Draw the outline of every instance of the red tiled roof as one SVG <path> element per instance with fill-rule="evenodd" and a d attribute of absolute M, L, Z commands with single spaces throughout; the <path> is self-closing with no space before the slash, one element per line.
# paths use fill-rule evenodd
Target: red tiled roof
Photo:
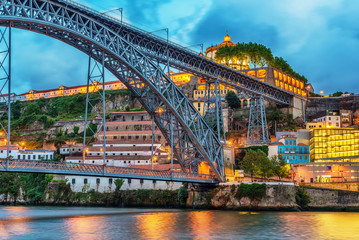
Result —
<path fill-rule="evenodd" d="M 106 135 L 117 134 L 117 135 L 120 134 L 124 135 L 135 134 L 147 134 L 151 135 L 152 134 L 152 130 L 138 131 L 129 131 L 123 130 L 125 131 L 106 131 Z M 156 134 L 160 134 L 162 132 L 158 130 L 157 130 L 153 132 Z M 98 133 L 100 134 L 98 135 L 103 135 L 103 131 L 102 131 Z"/>
<path fill-rule="evenodd" d="M 152 124 L 152 121 L 117 121 L 115 122 L 106 122 L 106 125 L 129 125 L 140 124 L 144 124 L 148 125 Z"/>
<path fill-rule="evenodd" d="M 117 147 L 106 147 L 106 151 L 151 151 L 152 146 L 122 146 L 124 147 L 121 146 Z M 101 147 L 88 147 L 89 151 L 99 151 L 103 148 Z"/>
<path fill-rule="evenodd" d="M 154 170 L 166 171 L 170 171 L 171 169 L 171 164 L 154 164 L 153 166 Z M 151 165 L 131 165 L 128 167 L 132 168 L 145 169 L 150 169 L 152 168 Z M 182 170 L 180 164 L 173 164 L 173 170 L 177 171 L 181 171 Z"/>
<path fill-rule="evenodd" d="M 113 156 L 109 155 L 111 156 L 106 156 L 106 159 L 109 160 L 121 161 L 134 160 L 150 160 L 151 158 L 151 156 L 124 156 Z M 103 160 L 103 156 L 87 156 L 86 155 L 85 160 Z M 64 158 L 67 160 L 81 160 L 84 158 L 78 156 L 72 157 L 69 156 L 69 157 Z M 167 156 L 155 156 L 159 159 L 166 159 L 169 157 Z"/>
<path fill-rule="evenodd" d="M 106 140 L 106 144 L 107 146 L 117 144 L 130 144 L 134 145 L 143 144 L 152 144 L 152 140 L 151 139 L 145 140 L 139 139 L 135 140 L 137 139 L 133 140 Z M 91 143 L 94 145 L 101 144 L 102 146 L 102 142 L 98 141 Z M 154 139 L 154 143 L 157 144 L 159 144 L 159 142 Z"/>
<path fill-rule="evenodd" d="M 309 146 L 303 143 L 300 143 L 296 146 Z"/>
<path fill-rule="evenodd" d="M 271 145 L 271 146 L 284 145 L 282 142 L 276 142 L 269 145 Z"/>
<path fill-rule="evenodd" d="M 111 114 L 148 114 L 148 112 L 146 111 L 131 111 L 133 112 L 129 111 L 130 112 L 127 111 L 125 112 L 111 112 Z"/>

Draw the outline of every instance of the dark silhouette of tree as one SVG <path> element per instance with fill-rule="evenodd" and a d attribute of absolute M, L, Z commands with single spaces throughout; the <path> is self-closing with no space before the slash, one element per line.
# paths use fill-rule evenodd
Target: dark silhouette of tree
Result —
<path fill-rule="evenodd" d="M 228 92 L 225 98 L 227 102 L 229 107 L 233 109 L 235 109 L 240 108 L 240 104 L 241 104 L 239 99 L 235 92 L 231 91 L 228 91 Z"/>

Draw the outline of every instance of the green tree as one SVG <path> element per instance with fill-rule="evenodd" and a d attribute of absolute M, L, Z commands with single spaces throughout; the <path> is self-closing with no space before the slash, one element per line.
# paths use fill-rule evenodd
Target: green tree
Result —
<path fill-rule="evenodd" d="M 332 94 L 329 95 L 332 97 L 339 97 L 344 94 L 342 93 L 344 92 L 338 91 Z"/>
<path fill-rule="evenodd" d="M 186 187 L 183 186 L 179 189 L 177 199 L 178 197 L 178 202 L 179 202 L 181 206 L 185 206 L 186 204 L 186 203 L 188 196 L 188 192 Z"/>
<path fill-rule="evenodd" d="M 250 149 L 248 150 L 247 150 L 243 159 L 241 163 L 241 167 L 246 173 L 250 174 L 251 178 L 252 182 L 253 181 L 253 177 L 258 171 L 258 163 L 259 161 L 257 152 Z"/>
<path fill-rule="evenodd" d="M 19 101 L 14 102 L 16 103 L 11 104 L 11 114 L 13 119 L 19 119 L 21 115 L 21 102 Z"/>
<path fill-rule="evenodd" d="M 235 109 L 240 108 L 241 104 L 240 105 L 240 101 L 238 97 L 235 92 L 231 91 L 228 91 L 228 92 L 225 98 L 227 102 L 229 107 L 233 109 Z"/>
<path fill-rule="evenodd" d="M 91 122 L 87 128 L 86 132 L 86 136 L 93 136 L 97 131 L 97 125 L 92 123 Z"/>
<path fill-rule="evenodd" d="M 20 192 L 20 175 L 17 173 L 13 173 L 3 172 L 5 173 L 0 173 L 0 195 L 4 193 L 4 197 L 5 201 L 11 200 L 12 199 L 15 203 L 17 199 Z M 10 199 L 7 198 L 10 197 Z"/>
<path fill-rule="evenodd" d="M 34 115 L 38 115 L 40 112 L 40 108 L 36 103 L 33 103 L 29 104 L 26 108 L 24 115 L 27 116 Z"/>
<path fill-rule="evenodd" d="M 80 129 L 78 126 L 74 126 L 73 129 L 74 134 L 78 135 L 77 134 L 79 133 L 79 129 Z"/>
<path fill-rule="evenodd" d="M 273 176 L 273 168 L 274 168 L 273 164 L 269 159 L 268 157 L 263 151 L 259 150 L 255 153 L 257 154 L 258 170 L 258 175 L 264 178 L 265 180 Z"/>
<path fill-rule="evenodd" d="M 309 203 L 311 202 L 309 194 L 307 193 L 303 187 L 297 187 L 295 198 L 297 204 L 301 209 L 305 209 L 308 208 Z"/>
<path fill-rule="evenodd" d="M 255 146 L 250 146 L 245 149 L 250 149 L 257 152 L 258 150 L 259 152 L 259 150 L 263 152 L 267 155 L 268 155 L 269 149 L 267 145 L 259 145 Z"/>
<path fill-rule="evenodd" d="M 48 110 L 47 114 L 51 116 L 52 117 L 57 117 L 58 115 L 58 110 L 56 106 L 52 104 L 51 104 Z"/>
<path fill-rule="evenodd" d="M 283 177 L 284 178 L 289 176 L 290 167 L 285 160 L 282 155 L 275 155 L 271 157 L 270 160 L 272 163 L 273 167 L 273 171 L 274 175 L 279 177 L 280 181 Z"/>

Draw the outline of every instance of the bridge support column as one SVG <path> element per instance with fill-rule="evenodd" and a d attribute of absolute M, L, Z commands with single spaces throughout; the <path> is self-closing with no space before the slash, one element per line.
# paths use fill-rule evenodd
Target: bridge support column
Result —
<path fill-rule="evenodd" d="M 106 123 L 105 90 L 105 70 L 104 65 L 105 57 L 103 56 L 101 63 L 97 62 L 91 56 L 89 57 L 88 70 L 87 86 L 86 97 L 85 122 L 84 126 L 83 155 L 83 161 L 85 164 L 86 148 L 87 143 L 86 140 L 86 136 L 89 135 L 88 132 L 96 138 L 103 144 L 101 150 L 103 153 L 103 165 L 107 164 L 106 163 Z M 92 118 L 92 114 L 94 114 L 94 119 L 100 119 L 100 123 L 95 130 L 90 126 L 89 121 L 89 113 Z M 100 138 L 98 134 L 103 129 L 103 139 Z"/>
<path fill-rule="evenodd" d="M 216 134 L 219 140 L 225 142 L 225 133 L 223 120 L 222 107 L 221 100 L 220 87 L 218 79 L 214 80 L 207 80 L 206 83 L 205 89 L 204 104 L 203 111 L 202 115 L 207 123 L 213 130 Z"/>
<path fill-rule="evenodd" d="M 9 22 L 7 26 L 0 29 L 0 92 L 1 98 L 0 102 L 3 103 L 0 113 L 0 120 L 2 119 L 4 115 L 7 116 L 7 127 L 1 120 L 0 125 L 3 132 L 3 136 L 7 136 L 5 140 L 7 144 L 6 165 L 6 169 L 8 169 L 10 157 L 10 136 L 11 128 L 10 130 L 11 122 L 11 101 L 15 101 L 11 99 L 11 55 L 11 22 Z"/>
<path fill-rule="evenodd" d="M 257 97 L 252 97 L 250 101 L 250 108 L 249 123 L 247 137 L 247 145 L 267 144 L 270 142 L 266 117 L 263 96 L 255 96 Z"/>

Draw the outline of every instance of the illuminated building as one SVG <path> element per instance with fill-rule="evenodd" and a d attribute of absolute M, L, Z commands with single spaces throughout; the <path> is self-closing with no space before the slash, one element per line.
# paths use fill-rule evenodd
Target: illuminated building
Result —
<path fill-rule="evenodd" d="M 313 128 L 325 128 L 325 123 L 321 122 L 307 122 L 306 125 L 306 129 L 309 130 Z"/>
<path fill-rule="evenodd" d="M 191 78 L 193 75 L 189 73 L 182 72 L 176 73 L 171 72 L 171 76 L 170 74 L 171 79 L 176 85 L 177 86 L 182 86 L 187 83 L 190 82 Z"/>
<path fill-rule="evenodd" d="M 231 37 L 227 33 L 224 38 L 223 42 L 217 45 L 212 46 L 206 49 L 205 53 L 207 58 L 208 58 L 212 60 L 217 61 L 217 63 L 224 65 L 226 65 L 235 70 L 239 70 L 248 69 L 250 68 L 250 66 L 248 58 L 244 59 L 238 59 L 235 56 L 229 59 L 223 60 L 225 59 L 220 60 L 216 60 L 215 57 L 217 51 L 220 47 L 229 46 L 235 46 L 236 44 L 231 41 Z"/>
<path fill-rule="evenodd" d="M 310 129 L 310 155 L 311 163 L 305 164 L 294 164 L 293 168 L 296 173 L 296 181 L 306 183 L 315 182 L 340 182 L 359 181 L 359 130 L 347 128 L 325 128 L 323 129 Z"/>
<path fill-rule="evenodd" d="M 272 67 L 265 67 L 261 68 L 257 68 L 253 69 L 241 70 L 240 72 L 249 76 L 255 78 L 259 79 L 260 81 L 268 83 L 284 90 L 304 97 L 308 96 L 308 92 L 312 92 L 314 88 L 310 85 L 307 85 L 302 81 L 293 77 L 292 76 Z"/>
<path fill-rule="evenodd" d="M 327 110 L 326 112 L 317 114 L 317 115 L 313 120 L 313 122 L 323 123 L 323 124 L 326 128 L 330 128 L 332 127 L 336 128 L 341 127 L 341 119 L 340 112 L 336 110 Z"/>
<path fill-rule="evenodd" d="M 354 157 L 359 159 L 359 130 L 357 130 L 346 128 L 329 128 L 324 129 L 310 129 L 310 155 L 311 161 L 351 161 L 350 159 Z"/>
<path fill-rule="evenodd" d="M 12 101 L 27 101 L 36 100 L 42 98 L 52 98 L 57 97 L 70 96 L 76 94 L 86 94 L 87 90 L 87 85 L 81 85 L 68 87 L 66 86 L 60 85 L 59 88 L 43 90 L 35 90 L 31 89 L 29 92 L 17 95 L 15 93 L 11 93 L 11 97 Z M 193 75 L 188 73 L 173 73 L 172 71 L 171 78 L 177 86 L 182 86 L 190 81 L 190 80 Z M 120 81 L 112 81 L 110 82 L 105 82 L 105 90 L 113 90 L 126 89 L 126 86 Z M 102 84 L 94 80 L 89 86 L 89 92 L 95 92 L 102 89 Z M 4 103 L 7 98 L 7 94 L 5 94 L 0 96 L 0 103 Z"/>

